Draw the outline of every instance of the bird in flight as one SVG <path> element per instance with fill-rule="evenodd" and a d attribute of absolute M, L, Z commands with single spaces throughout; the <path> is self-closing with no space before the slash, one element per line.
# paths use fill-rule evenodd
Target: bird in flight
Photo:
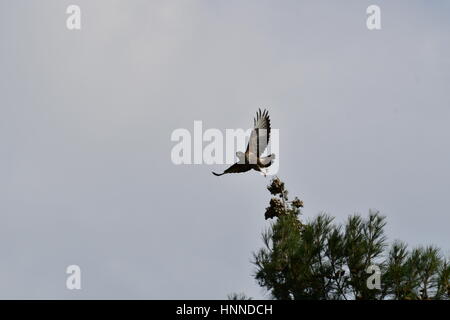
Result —
<path fill-rule="evenodd" d="M 264 152 L 269 142 L 270 136 L 270 118 L 267 110 L 262 111 L 259 109 L 254 120 L 254 127 L 251 132 L 249 141 L 245 153 L 241 152 L 236 153 L 239 161 L 231 166 L 222 173 L 218 173 L 212 172 L 214 175 L 219 176 L 230 173 L 241 173 L 246 172 L 252 169 L 266 175 L 266 170 L 272 163 L 275 158 L 275 154 L 263 157 L 261 156 Z"/>

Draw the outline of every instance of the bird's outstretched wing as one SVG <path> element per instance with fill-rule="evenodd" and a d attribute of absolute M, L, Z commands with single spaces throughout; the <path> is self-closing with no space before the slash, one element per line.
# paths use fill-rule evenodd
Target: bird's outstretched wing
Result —
<path fill-rule="evenodd" d="M 267 109 L 261 112 L 261 108 L 257 113 L 256 118 L 254 118 L 254 127 L 250 135 L 250 137 L 246 152 L 248 154 L 252 154 L 258 157 L 264 152 L 269 142 L 270 136 L 270 120 Z"/>
<path fill-rule="evenodd" d="M 235 163 L 227 169 L 222 173 L 221 174 L 213 172 L 212 173 L 217 176 L 219 176 L 230 173 L 241 173 L 249 171 L 251 168 L 251 166 L 249 164 Z"/>

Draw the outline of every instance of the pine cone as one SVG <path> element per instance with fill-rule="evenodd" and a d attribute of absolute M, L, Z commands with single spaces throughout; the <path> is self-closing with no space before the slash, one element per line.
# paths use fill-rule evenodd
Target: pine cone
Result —
<path fill-rule="evenodd" d="M 284 190 L 284 183 L 278 178 L 274 178 L 271 183 L 267 188 L 272 195 L 275 195 L 282 194 Z"/>
<path fill-rule="evenodd" d="M 303 201 L 300 200 L 296 197 L 292 202 L 292 207 L 293 205 L 296 209 L 297 208 L 303 207 Z"/>

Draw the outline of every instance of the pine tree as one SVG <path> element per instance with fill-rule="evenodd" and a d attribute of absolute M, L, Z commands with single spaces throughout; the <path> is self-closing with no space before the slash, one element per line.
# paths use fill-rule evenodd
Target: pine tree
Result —
<path fill-rule="evenodd" d="M 332 217 L 326 214 L 320 214 L 307 224 L 299 219 L 303 202 L 297 198 L 290 202 L 283 182 L 276 177 L 267 188 L 273 196 L 265 213 L 265 219 L 275 219 L 262 236 L 264 247 L 255 253 L 253 262 L 256 266 L 255 278 L 262 287 L 266 288 L 275 299 L 416 299 L 449 299 L 449 282 L 450 270 L 448 259 L 442 256 L 439 249 L 432 246 L 415 248 L 410 251 L 404 242 L 394 241 L 389 249 L 384 231 L 387 219 L 376 211 L 370 211 L 366 220 L 358 215 L 350 216 L 344 226 L 335 224 Z M 372 288 L 368 287 L 369 266 L 377 266 L 381 273 L 379 287 Z"/>

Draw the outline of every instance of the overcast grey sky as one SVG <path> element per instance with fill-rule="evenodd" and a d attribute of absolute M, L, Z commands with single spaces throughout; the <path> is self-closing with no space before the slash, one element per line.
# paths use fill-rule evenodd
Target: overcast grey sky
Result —
<path fill-rule="evenodd" d="M 225 165 L 173 165 L 170 158 L 172 131 L 177 128 L 193 129 L 193 120 L 202 120 L 205 128 L 248 128 L 258 107 L 269 107 L 273 127 L 280 130 L 280 178 L 284 180 L 292 196 L 297 195 L 305 202 L 304 220 L 326 211 L 341 222 L 356 211 L 365 215 L 371 207 L 386 215 L 389 240 L 402 239 L 411 245 L 434 244 L 449 252 L 450 130 L 450 2 L 446 1 L 143 1 L 14 1 L 0 0 L 0 298 L 203 298 L 220 299 L 235 291 L 257 298 L 268 297 L 253 279 L 252 253 L 262 246 L 260 234 L 269 224 L 263 217 L 271 195 L 265 189 L 270 180 L 256 173 L 215 177 L 210 170 L 222 171 Z M 67 291 L 65 268 L 72 263 L 82 268 L 82 291 Z M 370 32 L 366 27 L 366 7 L 372 3 L 381 6 L 382 30 Z M 67 5 L 78 4 L 82 12 L 82 30 L 66 30 Z"/>

